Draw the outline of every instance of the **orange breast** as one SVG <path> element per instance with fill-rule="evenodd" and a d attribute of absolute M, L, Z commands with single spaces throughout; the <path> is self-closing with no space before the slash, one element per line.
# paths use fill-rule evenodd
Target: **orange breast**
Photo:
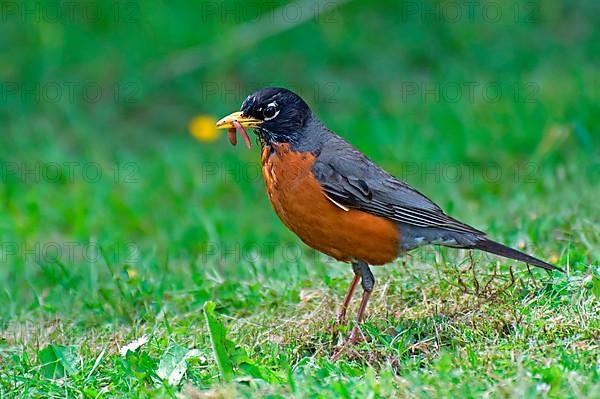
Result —
<path fill-rule="evenodd" d="M 395 224 L 387 219 L 354 209 L 346 211 L 333 203 L 326 197 L 319 183 L 312 174 L 311 170 L 315 157 L 311 154 L 291 151 L 288 144 L 273 144 L 273 149 L 264 146 L 262 154 L 262 167 L 268 195 L 274 210 L 286 226 L 296 234 L 308 245 L 340 261 L 362 260 L 372 265 L 378 265 L 390 262 L 398 256 L 400 240 L 399 232 Z"/>

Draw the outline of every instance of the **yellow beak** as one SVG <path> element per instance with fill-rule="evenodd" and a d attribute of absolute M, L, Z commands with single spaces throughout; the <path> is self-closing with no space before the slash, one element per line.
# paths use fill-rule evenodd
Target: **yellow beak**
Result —
<path fill-rule="evenodd" d="M 235 112 L 223 118 L 216 123 L 216 128 L 235 128 L 232 122 L 236 121 L 244 127 L 250 127 L 250 128 L 258 126 L 263 122 L 262 120 L 250 117 L 245 116 L 240 112 Z"/>

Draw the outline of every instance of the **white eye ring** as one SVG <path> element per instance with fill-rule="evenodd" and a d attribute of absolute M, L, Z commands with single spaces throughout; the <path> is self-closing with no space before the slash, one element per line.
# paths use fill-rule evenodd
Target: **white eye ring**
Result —
<path fill-rule="evenodd" d="M 267 117 L 265 115 L 264 120 L 267 121 L 274 119 L 278 115 L 280 111 L 278 108 L 278 104 L 276 102 L 272 102 L 266 105 L 265 111 L 270 108 L 275 108 L 276 111 L 273 116 Z"/>

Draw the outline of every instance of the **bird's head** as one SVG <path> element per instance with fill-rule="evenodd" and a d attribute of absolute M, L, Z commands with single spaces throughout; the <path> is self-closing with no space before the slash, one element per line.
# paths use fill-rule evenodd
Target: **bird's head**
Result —
<path fill-rule="evenodd" d="M 233 122 L 237 121 L 242 127 L 248 127 L 253 129 L 263 144 L 280 143 L 294 143 L 300 140 L 303 133 L 303 129 L 312 116 L 311 110 L 302 98 L 289 90 L 282 88 L 264 88 L 248 96 L 244 101 L 239 112 L 234 112 L 217 122 L 217 128 L 235 128 Z"/>

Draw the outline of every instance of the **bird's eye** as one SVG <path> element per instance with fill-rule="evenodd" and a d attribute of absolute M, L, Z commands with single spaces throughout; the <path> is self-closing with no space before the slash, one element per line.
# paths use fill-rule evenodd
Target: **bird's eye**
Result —
<path fill-rule="evenodd" d="M 279 112 L 279 110 L 276 104 L 270 103 L 272 104 L 267 105 L 263 111 L 263 116 L 265 121 L 271 120 L 277 116 Z"/>

